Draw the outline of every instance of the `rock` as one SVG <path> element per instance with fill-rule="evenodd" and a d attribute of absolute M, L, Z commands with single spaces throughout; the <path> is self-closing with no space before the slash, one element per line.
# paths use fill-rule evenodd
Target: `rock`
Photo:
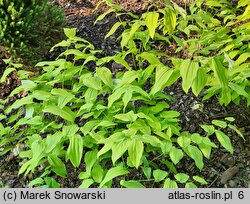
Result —
<path fill-rule="evenodd" d="M 239 167 L 235 166 L 229 168 L 222 174 L 221 178 L 221 182 L 222 184 L 226 184 L 232 177 L 238 173 L 239 169 Z"/>

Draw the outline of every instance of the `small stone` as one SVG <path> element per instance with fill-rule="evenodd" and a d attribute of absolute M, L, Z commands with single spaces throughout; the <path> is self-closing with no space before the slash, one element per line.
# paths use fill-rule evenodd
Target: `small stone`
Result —
<path fill-rule="evenodd" d="M 230 180 L 229 182 L 229 186 L 233 188 L 236 187 L 237 183 L 233 180 Z"/>

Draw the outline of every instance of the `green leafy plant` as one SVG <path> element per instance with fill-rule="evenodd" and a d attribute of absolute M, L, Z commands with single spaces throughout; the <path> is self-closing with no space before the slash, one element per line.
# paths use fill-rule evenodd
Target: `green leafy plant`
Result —
<path fill-rule="evenodd" d="M 81 187 L 112 187 L 113 179 L 120 179 L 120 185 L 124 187 L 145 187 L 144 182 L 152 181 L 163 187 L 170 188 L 179 187 L 197 187 L 197 183 L 207 185 L 206 181 L 197 175 L 189 175 L 185 172 L 179 172 L 177 166 L 186 157 L 191 158 L 197 168 L 201 171 L 204 166 L 203 157 L 210 158 L 211 149 L 218 147 L 213 141 L 215 136 L 221 145 L 232 154 L 233 150 L 229 137 L 222 131 L 226 128 L 231 128 L 243 137 L 239 130 L 232 123 L 234 118 L 225 118 L 228 122 L 216 120 L 212 121 L 212 125 L 201 125 L 206 134 L 190 133 L 182 130 L 178 123 L 179 112 L 171 110 L 168 103 L 172 98 L 161 90 L 175 81 L 179 75 L 194 77 L 184 70 L 175 70 L 161 63 L 152 63 L 147 68 L 135 70 L 129 67 L 127 71 L 114 74 L 104 65 L 111 59 L 118 59 L 113 56 L 109 59 L 96 57 L 98 52 L 90 42 L 76 36 L 76 29 L 64 29 L 67 39 L 55 45 L 51 50 L 61 46 L 67 48 L 53 61 L 38 62 L 37 66 L 43 68 L 40 76 L 30 76 L 28 71 L 18 70 L 18 66 L 12 65 L 6 69 L 2 81 L 11 72 L 16 70 L 20 76 L 22 85 L 12 91 L 11 96 L 22 93 L 25 95 L 11 104 L 7 105 L 7 100 L 1 100 L 1 107 L 5 109 L 0 119 L 0 146 L 4 148 L 2 155 L 12 150 L 16 144 L 23 144 L 23 149 L 19 154 L 24 162 L 19 170 L 19 174 L 27 174 L 36 172 L 42 169 L 41 176 L 30 183 L 31 186 L 44 184 L 48 187 L 56 187 L 60 185 L 50 176 L 54 174 L 63 178 L 67 177 L 67 164 L 77 169 L 83 161 L 86 169 L 78 175 L 82 182 Z M 190 69 L 197 69 L 198 63 L 186 60 L 184 65 L 189 65 Z M 133 170 L 140 172 L 140 178 L 130 179 L 130 172 Z M 89 71 L 88 64 L 92 60 L 96 65 L 95 71 Z M 182 82 L 186 90 L 195 85 Z M 74 65 L 78 59 L 83 61 L 81 65 Z M 149 81 L 150 87 L 145 89 L 145 86 Z"/>

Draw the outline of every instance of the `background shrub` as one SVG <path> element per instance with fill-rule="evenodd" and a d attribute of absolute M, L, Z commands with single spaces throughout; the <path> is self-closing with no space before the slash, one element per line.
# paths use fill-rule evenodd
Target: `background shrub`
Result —
<path fill-rule="evenodd" d="M 0 0 L 0 36 L 1 40 L 0 43 L 6 47 L 11 50 L 15 57 L 23 58 L 24 61 L 28 61 L 29 63 L 36 62 L 41 59 L 45 56 L 49 47 L 62 39 L 63 35 L 61 34 L 63 26 L 65 26 L 66 22 L 65 16 L 59 7 L 49 4 L 47 0 L 27 0 L 23 1 L 15 0 Z"/>

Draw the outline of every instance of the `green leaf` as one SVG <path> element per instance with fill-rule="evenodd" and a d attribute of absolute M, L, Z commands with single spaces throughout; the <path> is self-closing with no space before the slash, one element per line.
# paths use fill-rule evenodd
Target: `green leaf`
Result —
<path fill-rule="evenodd" d="M 206 132 L 207 132 L 208 137 L 209 136 L 213 134 L 214 134 L 215 130 L 214 126 L 210 125 L 200 125 L 201 128 Z"/>
<path fill-rule="evenodd" d="M 151 173 L 152 169 L 149 167 L 142 167 L 143 172 L 147 179 L 150 179 L 151 177 Z"/>
<path fill-rule="evenodd" d="M 45 177 L 44 180 L 46 184 L 45 187 L 48 188 L 60 188 L 60 185 L 54 178 L 50 177 Z"/>
<path fill-rule="evenodd" d="M 186 183 L 189 178 L 189 175 L 188 175 L 184 173 L 177 173 L 179 174 L 175 174 L 174 176 L 177 181 L 181 183 Z"/>
<path fill-rule="evenodd" d="M 51 94 L 59 96 L 58 101 L 58 105 L 61 109 L 69 102 L 74 98 L 74 95 L 68 92 L 67 90 L 63 89 L 52 89 L 51 92 Z"/>
<path fill-rule="evenodd" d="M 138 168 L 140 164 L 143 153 L 144 147 L 143 142 L 137 139 L 132 139 L 134 140 L 131 140 L 128 148 L 128 152 L 130 160 L 134 167 L 135 166 L 138 170 Z"/>
<path fill-rule="evenodd" d="M 120 183 L 121 186 L 128 188 L 144 188 L 146 187 L 139 182 L 134 180 L 124 181 L 126 180 L 121 180 Z"/>
<path fill-rule="evenodd" d="M 119 85 L 119 87 L 129 84 L 130 84 L 134 81 L 135 81 L 136 78 L 138 78 L 138 75 L 136 71 L 132 70 L 131 71 L 127 71 L 125 72 Z"/>
<path fill-rule="evenodd" d="M 44 184 L 44 180 L 43 179 L 39 177 L 40 178 L 37 178 L 29 182 L 28 186 L 31 187 L 35 186 L 36 185 L 40 185 Z"/>
<path fill-rule="evenodd" d="M 223 121 L 219 120 L 212 120 L 212 124 L 213 124 L 224 129 L 225 128 L 227 127 L 227 123 Z"/>
<path fill-rule="evenodd" d="M 133 25 L 132 23 L 131 29 L 126 32 L 128 33 L 124 32 L 123 31 L 121 43 L 121 47 L 124 48 L 124 46 L 127 46 L 129 42 L 134 35 L 137 30 L 143 25 L 144 25 L 144 22 L 143 22 L 139 20 L 135 20 L 134 23 Z"/>
<path fill-rule="evenodd" d="M 245 87 L 242 87 L 239 85 L 235 83 L 229 82 L 229 87 L 233 90 L 239 95 L 241 95 L 247 98 L 249 98 L 250 97 L 249 93 L 246 92 L 244 88 Z"/>
<path fill-rule="evenodd" d="M 172 180 L 171 180 L 168 178 L 167 178 L 164 183 L 164 186 L 162 187 L 167 188 L 178 188 L 178 186 L 176 182 Z"/>
<path fill-rule="evenodd" d="M 238 3 L 237 8 L 242 7 L 243 7 L 249 4 L 249 0 L 242 0 L 238 1 Z"/>
<path fill-rule="evenodd" d="M 0 115 L 0 121 L 6 118 L 8 116 L 1 114 Z"/>
<path fill-rule="evenodd" d="M 45 91 L 41 90 L 35 90 L 32 92 L 32 96 L 38 100 L 42 100 L 45 101 L 49 100 L 52 96 L 50 92 Z"/>
<path fill-rule="evenodd" d="M 197 187 L 194 183 L 190 182 L 189 182 L 185 184 L 185 188 L 197 188 Z"/>
<path fill-rule="evenodd" d="M 206 84 L 207 80 L 207 77 L 205 69 L 201 68 L 199 68 L 197 72 L 197 74 L 193 82 L 192 86 L 192 90 L 196 97 L 197 96 L 199 95 L 199 94 L 202 90 Z"/>
<path fill-rule="evenodd" d="M 93 104 L 95 101 L 96 103 L 97 95 L 98 97 L 98 92 L 97 90 L 92 88 L 88 88 L 85 93 L 84 96 L 84 97 L 86 101 L 86 103 Z"/>
<path fill-rule="evenodd" d="M 104 171 L 102 166 L 98 164 L 96 165 L 94 165 L 92 169 L 91 174 L 92 177 L 96 183 L 101 183 L 102 180 L 104 176 Z"/>
<path fill-rule="evenodd" d="M 130 172 L 127 169 L 121 166 L 116 166 L 118 167 L 114 167 L 110 169 L 109 169 L 104 178 L 102 182 L 100 183 L 99 188 L 103 187 L 106 183 L 110 181 L 114 178 L 122 175 L 128 174 Z"/>
<path fill-rule="evenodd" d="M 156 71 L 155 82 L 150 92 L 150 95 L 153 95 L 165 88 L 167 86 L 171 85 L 173 83 L 177 80 L 179 76 L 179 72 L 178 71 L 170 70 L 169 67 L 165 66 L 157 66 Z"/>
<path fill-rule="evenodd" d="M 118 28 L 122 25 L 123 27 L 126 26 L 126 22 L 116 22 L 112 27 L 107 34 L 106 33 L 105 39 L 109 37 L 115 33 Z"/>
<path fill-rule="evenodd" d="M 245 141 L 244 135 L 242 133 L 236 126 L 229 124 L 228 127 L 235 131 L 238 135 L 240 135 L 241 138 Z M 225 119 L 226 119 L 226 118 L 225 117 Z"/>
<path fill-rule="evenodd" d="M 90 75 L 90 74 L 86 74 L 82 76 L 80 81 L 86 86 L 90 88 L 94 89 L 98 91 L 102 89 L 101 81 L 97 78 Z"/>
<path fill-rule="evenodd" d="M 179 147 L 185 148 L 185 147 L 190 145 L 191 139 L 187 137 L 183 136 L 179 136 L 177 139 L 177 143 L 181 146 Z"/>
<path fill-rule="evenodd" d="M 202 143 L 198 145 L 200 146 L 199 147 L 203 154 L 207 159 L 210 159 L 211 151 L 212 147 L 207 145 L 208 144 Z"/>
<path fill-rule="evenodd" d="M 118 56 L 120 55 L 117 55 L 113 57 L 113 59 L 117 64 L 121 64 L 122 65 L 128 70 L 132 69 L 131 68 L 129 64 L 128 64 L 126 60 L 123 59 L 125 58 Z"/>
<path fill-rule="evenodd" d="M 83 146 L 83 141 L 81 136 L 79 135 L 72 135 L 70 138 L 70 143 L 67 152 L 67 158 L 69 158 L 74 167 L 79 167 L 82 158 Z"/>
<path fill-rule="evenodd" d="M 150 144 L 155 147 L 162 147 L 163 144 L 157 137 L 145 134 L 144 134 L 141 139 L 143 142 L 144 143 Z"/>
<path fill-rule="evenodd" d="M 108 15 L 110 13 L 115 11 L 115 9 L 109 9 L 109 10 L 102 14 L 98 16 L 99 17 L 95 20 L 94 25 L 99 21 L 100 21 L 106 17 L 106 15 Z"/>
<path fill-rule="evenodd" d="M 94 182 L 94 180 L 92 179 L 85 179 L 86 180 L 83 180 L 82 184 L 78 187 L 80 188 L 89 188 Z"/>
<path fill-rule="evenodd" d="M 169 33 L 169 35 L 172 35 L 173 31 L 174 32 L 177 22 L 177 20 L 176 15 L 173 9 L 171 8 L 165 8 L 164 11 L 164 24 L 165 26 L 163 32 L 164 34 Z"/>
<path fill-rule="evenodd" d="M 221 145 L 226 149 L 232 154 L 233 154 L 234 150 L 233 151 L 233 146 L 232 146 L 230 138 L 221 131 L 219 130 L 215 130 L 216 136 Z"/>
<path fill-rule="evenodd" d="M 144 52 L 142 53 L 139 55 L 137 55 L 143 59 L 147 60 L 150 64 L 156 66 L 161 65 L 161 63 L 156 54 L 148 52 Z"/>
<path fill-rule="evenodd" d="M 27 170 L 25 174 L 25 175 L 29 172 L 31 171 L 34 172 L 34 170 L 39 164 L 42 158 L 46 156 L 45 151 L 44 153 L 45 147 L 45 143 L 43 141 L 35 140 L 31 145 L 32 157 L 30 161 L 30 164 L 31 165 L 27 166 Z M 20 170 L 21 172 L 21 169 Z"/>
<path fill-rule="evenodd" d="M 226 69 L 222 64 L 219 58 L 220 57 L 213 57 L 212 60 L 212 67 L 214 71 L 215 76 L 219 81 L 223 88 L 229 87 L 228 86 L 228 78 L 226 74 Z"/>
<path fill-rule="evenodd" d="M 246 52 L 242 54 L 241 54 L 238 59 L 237 59 L 235 64 L 238 65 L 239 65 L 244 62 L 246 62 L 249 57 L 250 59 L 250 52 Z M 250 10 L 250 7 L 249 8 Z"/>
<path fill-rule="evenodd" d="M 108 142 L 110 143 L 106 143 L 98 153 L 97 156 L 98 158 L 102 155 L 109 151 L 109 149 L 110 151 L 113 145 L 113 142 Z"/>
<path fill-rule="evenodd" d="M 91 175 L 91 170 L 97 159 L 97 156 L 98 150 L 94 149 L 96 150 L 89 151 L 85 153 L 84 161 L 86 166 L 86 173 L 89 175 Z"/>
<path fill-rule="evenodd" d="M 187 93 L 189 89 L 192 85 L 197 75 L 198 69 L 199 71 L 199 66 L 198 62 L 191 61 L 190 59 L 186 59 L 188 60 L 183 60 L 180 66 L 180 74 L 182 78 L 182 84 L 183 90 Z"/>
<path fill-rule="evenodd" d="M 70 38 L 77 36 L 76 35 L 76 28 L 64 28 L 64 32 L 67 37 Z"/>
<path fill-rule="evenodd" d="M 160 115 L 162 118 L 169 119 L 175 118 L 180 116 L 180 113 L 176 111 L 165 111 L 160 114 Z"/>
<path fill-rule="evenodd" d="M 105 67 L 101 68 L 96 68 L 96 72 L 97 76 L 101 79 L 104 84 L 108 86 L 112 89 L 113 88 L 112 75 L 111 71 L 107 68 L 103 68 Z"/>
<path fill-rule="evenodd" d="M 112 160 L 113 164 L 121 157 L 122 157 L 124 153 L 128 150 L 129 142 L 128 140 L 124 140 L 126 141 L 122 141 L 118 143 L 114 143 L 112 147 Z"/>
<path fill-rule="evenodd" d="M 149 34 L 152 39 L 154 38 L 156 28 L 158 27 L 158 23 L 159 13 L 153 12 L 148 12 L 144 14 L 145 16 L 145 22 L 147 27 L 149 31 Z"/>
<path fill-rule="evenodd" d="M 235 120 L 235 118 L 233 117 L 227 117 L 224 119 L 230 122 L 234 122 Z"/>
<path fill-rule="evenodd" d="M 59 143 L 62 137 L 63 136 L 61 132 L 56 132 L 56 133 L 52 135 L 48 135 L 46 138 L 46 140 L 45 145 L 46 143 L 45 153 L 50 153 Z"/>
<path fill-rule="evenodd" d="M 63 163 L 61 159 L 56 156 L 57 155 L 50 154 L 48 157 L 48 161 L 51 166 L 53 167 L 50 169 L 58 175 L 64 178 L 66 178 L 67 172 L 65 164 Z"/>
<path fill-rule="evenodd" d="M 214 7 L 223 7 L 223 6 L 220 2 L 212 0 L 208 0 L 206 3 L 207 6 Z"/>
<path fill-rule="evenodd" d="M 7 108 L 5 112 L 8 114 L 12 109 L 16 109 L 20 107 L 21 106 L 29 104 L 32 104 L 33 102 L 33 98 L 30 96 L 26 96 L 26 97 L 16 100 L 11 106 Z"/>
<path fill-rule="evenodd" d="M 153 171 L 153 176 L 155 180 L 155 182 L 159 182 L 163 180 L 168 176 L 168 172 L 158 169 Z"/>
<path fill-rule="evenodd" d="M 127 122 L 134 122 L 137 118 L 137 114 L 133 114 L 135 113 L 132 111 L 129 112 L 124 114 L 119 114 L 112 116 L 115 118 L 119 120 L 121 120 Z"/>
<path fill-rule="evenodd" d="M 17 70 L 14 68 L 9 68 L 5 69 L 5 70 L 0 80 L 0 83 L 2 83 L 6 80 L 7 76 L 12 72 Z"/>
<path fill-rule="evenodd" d="M 59 116 L 64 119 L 70 122 L 74 122 L 75 118 L 75 114 L 67 107 L 65 107 L 62 109 L 59 107 L 55 105 L 50 105 L 46 106 L 43 110 L 43 112 L 46 112 Z"/>
<path fill-rule="evenodd" d="M 169 108 L 169 107 L 168 103 L 164 102 L 159 102 L 154 106 L 150 107 L 150 112 L 154 114 L 158 114 L 159 113 L 165 109 Z"/>
<path fill-rule="evenodd" d="M 177 147 L 172 147 L 169 154 L 171 159 L 175 165 L 182 159 L 184 155 L 182 150 L 180 149 L 175 148 Z"/>
<path fill-rule="evenodd" d="M 55 45 L 51 48 L 49 52 L 53 52 L 56 47 L 69 47 L 71 44 L 70 40 L 64 40 L 60 42 Z M 39 63 L 35 66 L 37 66 L 41 65 Z"/>
<path fill-rule="evenodd" d="M 204 166 L 203 160 L 203 156 L 201 152 L 196 146 L 191 146 L 191 145 L 189 146 L 185 149 L 187 154 L 195 161 L 195 165 L 201 170 Z"/>
<path fill-rule="evenodd" d="M 193 179 L 198 182 L 205 185 L 206 184 L 208 184 L 206 180 L 201 177 L 197 176 L 193 176 Z"/>
<path fill-rule="evenodd" d="M 199 135 L 201 134 L 195 133 L 191 135 L 191 138 L 192 142 L 197 143 L 195 144 L 199 144 L 202 143 L 203 137 L 201 136 Z"/>
<path fill-rule="evenodd" d="M 108 108 L 112 107 L 113 103 L 119 99 L 121 98 L 122 94 L 126 92 L 127 90 L 127 88 L 126 87 L 122 87 L 117 89 L 116 89 L 113 94 L 109 96 L 108 101 Z"/>
<path fill-rule="evenodd" d="M 68 137 L 70 140 L 70 137 L 76 133 L 78 133 L 76 132 L 80 129 L 79 128 L 76 124 L 72 124 L 72 125 L 63 126 L 63 130 L 62 133 L 64 137 Z"/>
<path fill-rule="evenodd" d="M 125 112 L 127 105 L 131 99 L 133 95 L 133 91 L 131 90 L 129 90 L 125 92 L 123 96 L 122 100 L 124 104 L 123 112 L 124 110 Z"/>

